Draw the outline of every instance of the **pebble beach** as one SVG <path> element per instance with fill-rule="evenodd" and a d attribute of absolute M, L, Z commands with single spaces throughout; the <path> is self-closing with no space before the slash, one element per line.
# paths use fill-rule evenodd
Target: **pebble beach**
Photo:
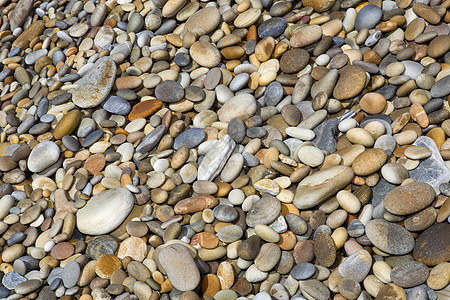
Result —
<path fill-rule="evenodd" d="M 77 300 L 329 300 L 450 300 L 450 0 L 212 0 L 0 0 L 0 299 Z"/>

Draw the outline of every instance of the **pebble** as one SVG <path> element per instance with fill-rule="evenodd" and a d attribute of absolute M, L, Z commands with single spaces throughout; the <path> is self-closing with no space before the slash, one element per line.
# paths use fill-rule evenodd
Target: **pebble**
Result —
<path fill-rule="evenodd" d="M 105 57 L 98 60 L 92 68 L 82 78 L 78 83 L 76 88 L 72 91 L 72 100 L 74 104 L 82 108 L 90 108 L 99 105 L 109 94 L 113 86 L 117 70 L 116 65 L 112 59 L 108 57 Z"/>
<path fill-rule="evenodd" d="M 131 211 L 133 207 L 134 200 L 132 195 L 127 189 L 119 188 L 102 192 L 91 198 L 89 202 L 81 209 L 76 213 L 77 221 L 77 227 L 82 233 L 93 235 L 100 235 L 109 233 L 122 223 Z"/>
<path fill-rule="evenodd" d="M 414 247 L 414 239 L 412 235 L 403 227 L 399 225 L 394 223 L 390 223 L 385 220 L 372 220 L 367 224 L 366 229 L 366 234 L 371 243 L 381 250 L 387 253 L 395 255 L 403 255 L 409 253 Z M 390 234 L 385 236 L 381 235 L 378 235 L 378 232 L 382 232 L 384 231 L 389 231 Z"/>

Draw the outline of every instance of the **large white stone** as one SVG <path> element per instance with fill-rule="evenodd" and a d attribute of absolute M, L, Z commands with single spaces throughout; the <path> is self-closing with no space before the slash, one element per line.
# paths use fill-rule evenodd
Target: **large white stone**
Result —
<path fill-rule="evenodd" d="M 133 195 L 127 189 L 121 188 L 117 188 L 104 191 L 92 197 L 82 209 L 78 210 L 76 217 L 78 229 L 84 234 L 93 235 L 100 235 L 109 233 L 117 228 L 127 217 L 133 208 L 134 202 Z"/>
<path fill-rule="evenodd" d="M 44 141 L 35 146 L 31 152 L 28 158 L 27 164 L 28 168 L 31 172 L 40 172 L 44 170 L 58 161 L 60 154 L 60 150 L 58 146 L 54 142 L 48 141 Z"/>

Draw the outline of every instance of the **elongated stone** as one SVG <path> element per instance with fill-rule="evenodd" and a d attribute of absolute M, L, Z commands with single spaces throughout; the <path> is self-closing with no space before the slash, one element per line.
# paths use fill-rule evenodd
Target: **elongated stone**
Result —
<path fill-rule="evenodd" d="M 155 129 L 145 136 L 143 140 L 141 142 L 136 149 L 136 152 L 144 153 L 152 150 L 159 142 L 164 134 L 164 133 L 166 129 L 164 125 L 159 125 L 159 126 L 155 128 Z"/>
<path fill-rule="evenodd" d="M 173 244 L 165 247 L 159 252 L 158 257 L 160 263 L 166 272 L 171 284 L 177 289 L 181 291 L 186 291 L 195 289 L 200 282 L 200 273 L 198 268 L 188 249 L 184 246 L 180 244 Z"/>
<path fill-rule="evenodd" d="M 228 159 L 235 148 L 236 144 L 227 133 L 216 143 L 211 148 L 206 154 L 199 166 L 198 171 L 198 180 L 204 180 L 211 181 L 220 174 Z"/>
<path fill-rule="evenodd" d="M 313 207 L 321 203 L 345 187 L 352 181 L 354 174 L 351 168 L 344 166 L 335 166 L 318 172 L 317 172 L 303 179 L 298 185 L 294 199 L 294 205 L 300 209 L 305 209 Z"/>

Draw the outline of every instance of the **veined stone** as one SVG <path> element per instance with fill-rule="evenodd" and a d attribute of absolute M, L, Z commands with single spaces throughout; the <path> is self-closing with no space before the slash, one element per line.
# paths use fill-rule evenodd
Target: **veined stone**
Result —
<path fill-rule="evenodd" d="M 81 80 L 76 83 L 77 87 L 72 92 L 72 101 L 78 106 L 82 108 L 90 108 L 99 105 L 109 94 L 114 84 L 117 71 L 116 63 L 110 57 L 104 57 L 99 59 L 86 75 Z"/>
<path fill-rule="evenodd" d="M 236 144 L 227 133 L 216 143 L 212 147 L 206 154 L 198 168 L 198 180 L 203 180 L 212 181 L 215 177 L 219 175 L 231 154 L 235 148 Z"/>

